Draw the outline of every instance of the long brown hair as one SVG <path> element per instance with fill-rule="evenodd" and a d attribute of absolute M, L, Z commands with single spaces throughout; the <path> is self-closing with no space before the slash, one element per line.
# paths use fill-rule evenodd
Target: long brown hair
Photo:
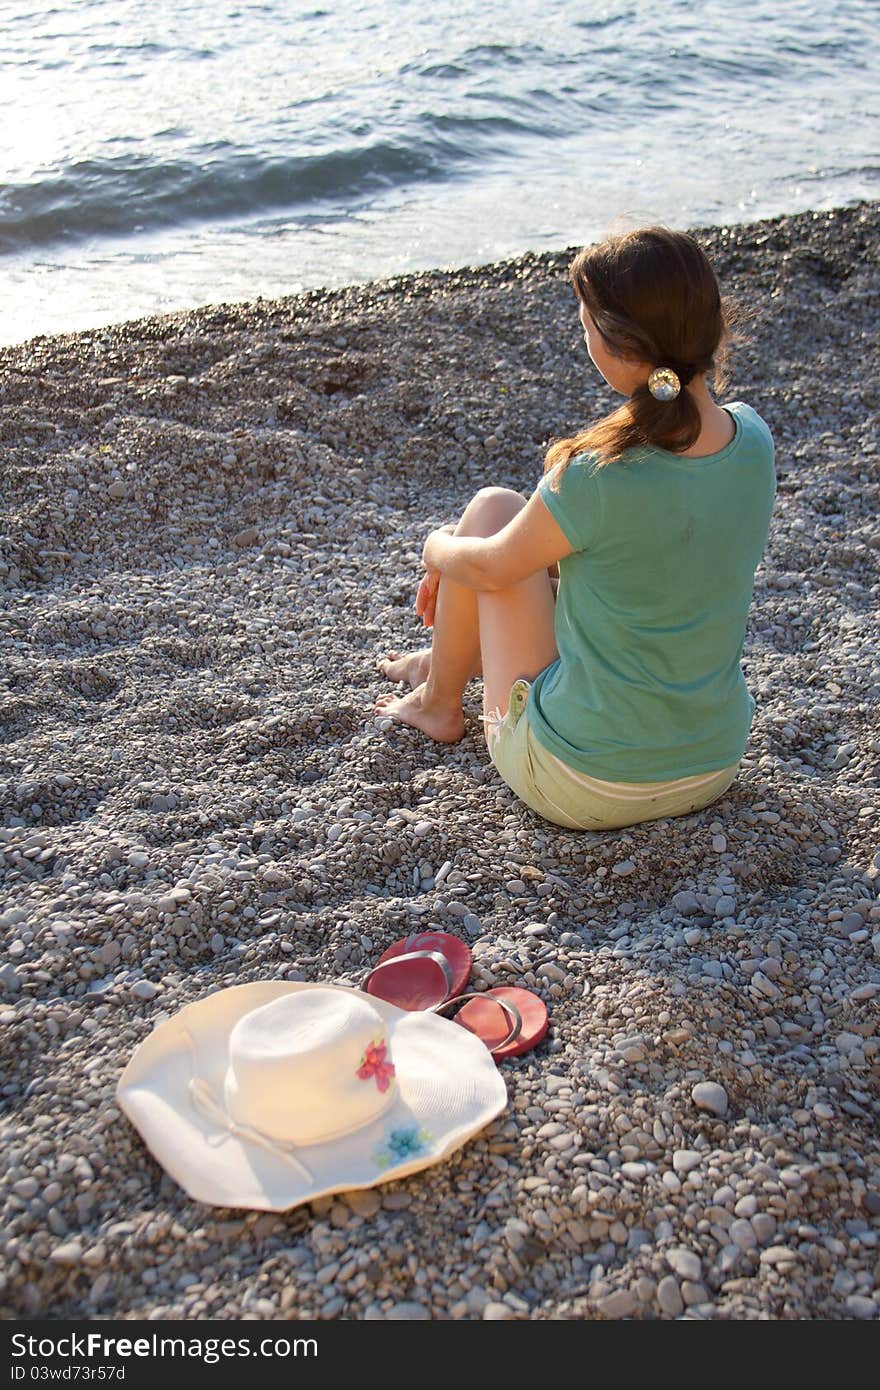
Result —
<path fill-rule="evenodd" d="M 556 468 L 556 483 L 572 457 L 585 451 L 595 454 L 597 467 L 614 462 L 629 448 L 653 446 L 680 453 L 696 442 L 700 432 L 700 414 L 687 385 L 695 376 L 713 371 L 716 385 L 721 385 L 729 323 L 728 306 L 722 302 L 716 277 L 708 258 L 693 237 L 659 227 L 649 227 L 614 237 L 579 252 L 570 266 L 570 278 L 580 303 L 586 307 L 610 354 L 675 370 L 683 387 L 673 401 L 656 401 L 644 383 L 615 411 L 571 437 L 552 441 L 545 459 L 545 472 Z"/>

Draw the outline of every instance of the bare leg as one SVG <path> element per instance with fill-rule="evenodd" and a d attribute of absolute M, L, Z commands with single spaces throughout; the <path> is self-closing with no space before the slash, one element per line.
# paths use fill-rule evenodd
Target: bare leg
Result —
<path fill-rule="evenodd" d="M 378 671 L 389 681 L 397 683 L 402 682 L 409 684 L 412 689 L 423 683 L 428 677 L 431 661 L 431 647 L 427 646 L 408 653 L 392 651 L 384 658 L 377 662 Z M 556 598 L 559 580 L 558 563 L 548 569 L 554 600 Z M 471 675 L 475 677 L 482 675 L 482 660 Z"/>
<path fill-rule="evenodd" d="M 544 570 L 507 590 L 478 594 L 443 577 L 438 590 L 430 666 L 423 682 L 403 696 L 384 695 L 376 704 L 375 712 L 419 728 L 438 741 L 455 742 L 465 732 L 461 701 L 465 685 L 481 664 L 484 676 L 484 709 L 506 709 L 510 686 L 518 676 L 534 676 L 556 657 L 553 596 L 548 575 Z M 479 491 L 467 507 L 456 529 L 456 535 L 490 535 L 502 529 L 525 504 L 525 498 L 507 489 L 489 488 Z"/>

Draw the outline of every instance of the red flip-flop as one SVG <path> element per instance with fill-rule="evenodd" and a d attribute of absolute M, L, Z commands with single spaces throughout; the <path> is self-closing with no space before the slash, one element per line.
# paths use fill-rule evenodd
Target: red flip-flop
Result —
<path fill-rule="evenodd" d="M 482 1039 L 496 1061 L 522 1054 L 542 1041 L 548 1030 L 547 1008 L 539 996 L 521 987 L 501 986 L 479 993 L 467 994 L 451 998 L 434 1010 L 445 1013 L 447 1009 L 459 1003 L 464 1005 L 452 1019 Z"/>
<path fill-rule="evenodd" d="M 364 991 L 407 1011 L 426 1011 L 436 1008 L 465 987 L 472 965 L 472 954 L 466 942 L 450 933 L 439 931 L 427 931 L 401 939 L 387 949 L 367 976 L 362 987 Z"/>

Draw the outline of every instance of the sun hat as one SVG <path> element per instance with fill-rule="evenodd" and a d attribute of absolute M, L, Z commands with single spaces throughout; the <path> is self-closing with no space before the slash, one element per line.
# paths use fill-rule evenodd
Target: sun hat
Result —
<path fill-rule="evenodd" d="M 266 980 L 216 991 L 161 1022 L 134 1052 L 117 1085 L 117 1100 L 160 1164 L 195 1200 L 222 1206 L 281 1211 L 323 1195 L 400 1178 L 443 1160 L 495 1117 L 506 1105 L 506 1086 L 482 1040 L 455 1023 L 430 1012 L 408 1012 L 354 988 Z"/>

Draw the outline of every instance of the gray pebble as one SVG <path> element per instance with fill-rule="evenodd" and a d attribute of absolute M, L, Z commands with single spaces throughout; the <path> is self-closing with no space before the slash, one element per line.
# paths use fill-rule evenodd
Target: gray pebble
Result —
<path fill-rule="evenodd" d="M 619 877 L 624 877 L 636 872 L 636 864 L 631 860 L 627 859 L 618 862 L 612 866 L 612 874 Z"/>
<path fill-rule="evenodd" d="M 867 1295 L 851 1294 L 845 1300 L 846 1309 L 851 1316 L 860 1319 L 873 1319 L 877 1314 L 877 1304 L 873 1298 Z"/>
<path fill-rule="evenodd" d="M 635 1294 L 627 1289 L 619 1289 L 605 1295 L 597 1300 L 596 1306 L 598 1311 L 605 1317 L 612 1319 L 628 1318 L 636 1311 L 637 1301 Z"/>
<path fill-rule="evenodd" d="M 673 1275 L 667 1275 L 660 1279 L 657 1287 L 656 1298 L 660 1311 L 669 1317 L 678 1318 L 684 1309 L 684 1303 L 678 1281 Z"/>
<path fill-rule="evenodd" d="M 373 1189 L 356 1189 L 343 1193 L 345 1200 L 353 1212 L 366 1219 L 373 1218 L 380 1209 L 382 1203 L 378 1193 Z"/>
<path fill-rule="evenodd" d="M 162 987 L 148 980 L 138 980 L 130 988 L 130 992 L 136 999 L 144 1001 L 149 1001 L 156 997 L 161 991 Z"/>
<path fill-rule="evenodd" d="M 481 1316 L 483 1320 L 512 1320 L 516 1319 L 517 1315 L 513 1309 L 505 1303 L 497 1301 L 487 1301 L 483 1307 Z"/>
<path fill-rule="evenodd" d="M 692 1251 L 685 1247 L 678 1246 L 665 1251 L 665 1257 L 667 1262 L 672 1270 L 683 1279 L 687 1279 L 693 1282 L 700 1279 L 702 1267 L 699 1257 Z"/>
<path fill-rule="evenodd" d="M 697 1107 L 719 1117 L 726 1115 L 728 1107 L 728 1098 L 726 1090 L 720 1083 L 707 1081 L 698 1083 L 692 1088 L 691 1095 L 694 1102 Z"/>
<path fill-rule="evenodd" d="M 409 1321 L 420 1320 L 431 1320 L 431 1313 L 429 1308 L 422 1304 L 410 1301 L 405 1301 L 395 1305 L 384 1314 L 386 1320 L 405 1320 Z"/>
<path fill-rule="evenodd" d="M 54 1263 L 65 1266 L 77 1265 L 82 1261 L 83 1253 L 83 1245 L 77 1240 L 71 1240 L 55 1247 L 50 1253 L 49 1258 Z"/>
<path fill-rule="evenodd" d="M 674 907 L 678 913 L 685 916 L 692 915 L 700 911 L 700 905 L 693 891 L 689 890 L 684 890 L 674 894 L 672 901 Z"/>
<path fill-rule="evenodd" d="M 681 1149 L 673 1152 L 672 1159 L 674 1171 L 679 1174 L 686 1174 L 698 1166 L 702 1160 L 701 1152 L 694 1150 Z"/>

